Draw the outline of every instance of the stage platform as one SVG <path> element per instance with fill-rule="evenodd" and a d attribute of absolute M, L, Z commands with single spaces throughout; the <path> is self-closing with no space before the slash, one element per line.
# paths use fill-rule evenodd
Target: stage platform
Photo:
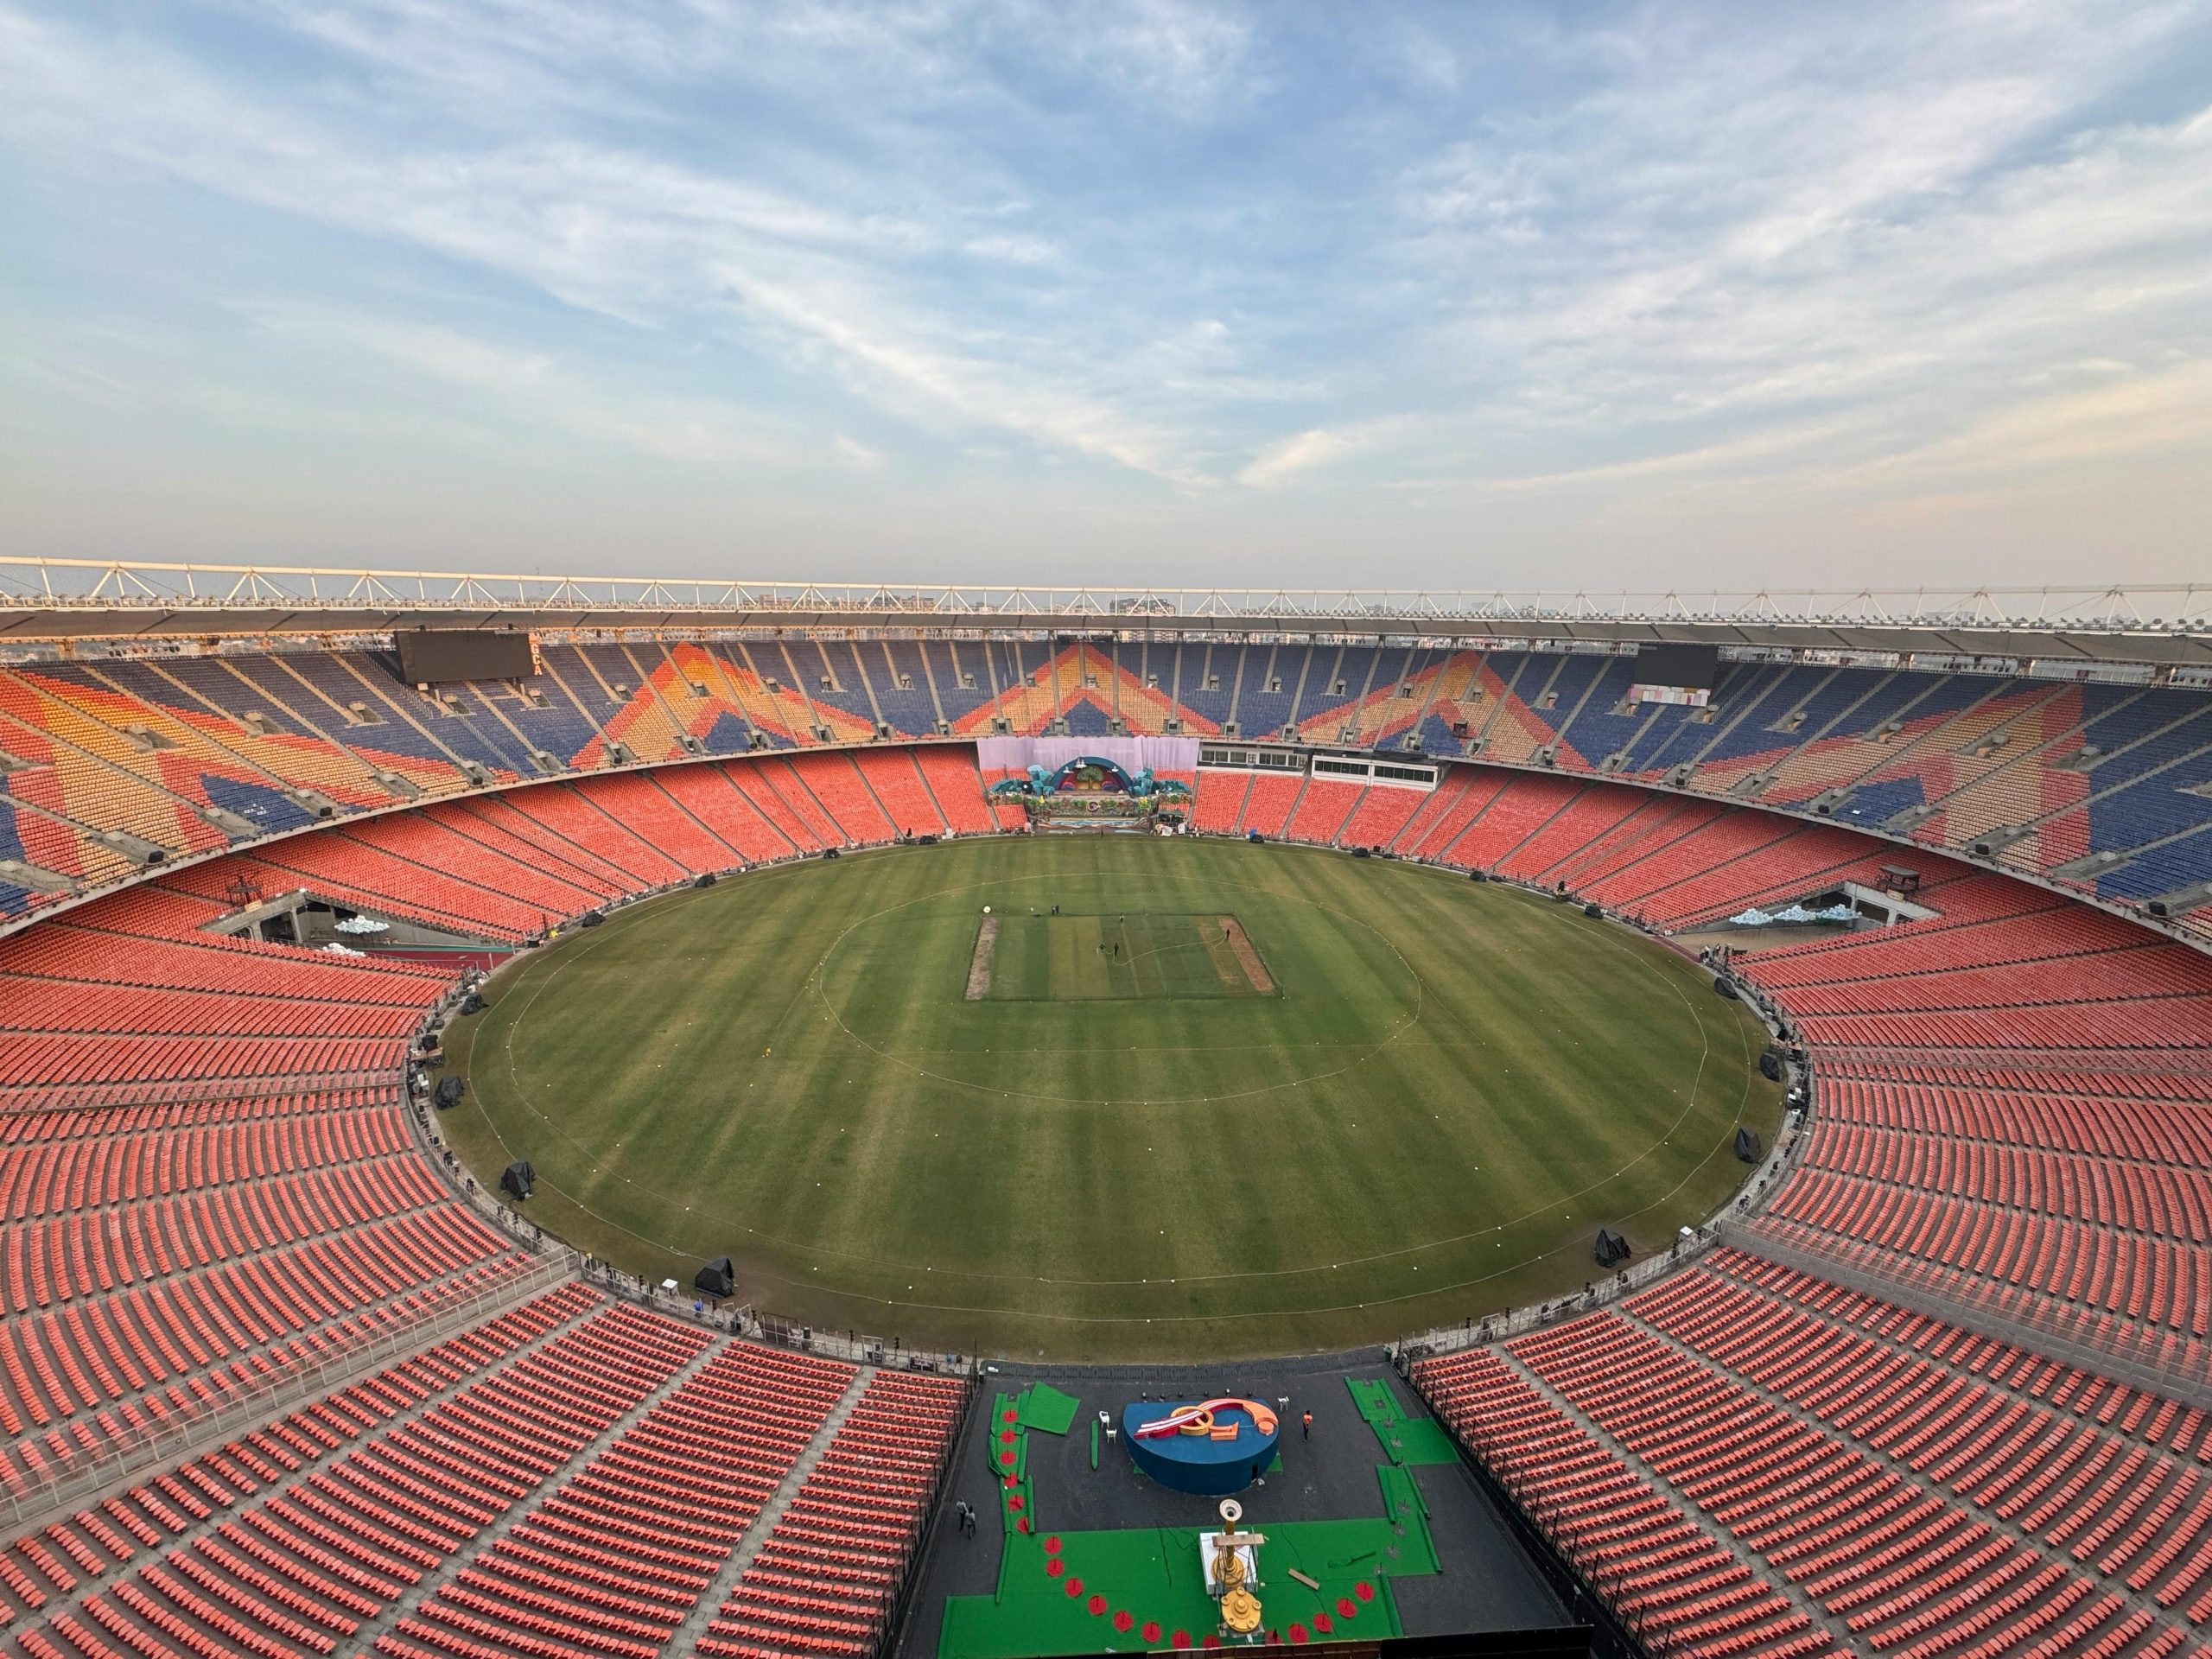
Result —
<path fill-rule="evenodd" d="M 1275 1408 L 1281 1445 L 1259 1479 L 1238 1493 L 1245 1528 L 1270 1535 L 1261 1553 L 1264 1618 L 1282 1640 L 1330 1641 L 1494 1636 L 1502 1652 L 1580 1652 L 1573 1619 L 1475 1477 L 1456 1457 L 1441 1462 L 1425 1408 L 1376 1351 L 1357 1355 L 1192 1367 L 1003 1366 L 983 1379 L 893 1652 L 903 1659 L 1011 1659 L 1171 1647 L 1179 1627 L 1196 1641 L 1212 1629 L 1192 1567 L 1199 1533 L 1219 1527 L 1217 1497 L 1169 1491 L 1138 1471 L 1122 1439 L 1092 1440 L 1102 1409 L 1119 1428 L 1128 1404 L 1246 1396 Z M 1040 1382 L 1079 1402 L 1065 1436 L 1032 1428 L 1025 1390 Z M 977 1536 L 963 1537 L 949 1518 L 957 1500 L 975 1504 L 982 1517 Z M 1324 1584 L 1319 1596 L 1288 1576 L 1294 1566 Z M 996 1475 L 1007 1451 L 1015 1454 L 1014 1489 Z M 1313 1413 L 1313 1439 L 1302 1438 L 1301 1414 Z"/>

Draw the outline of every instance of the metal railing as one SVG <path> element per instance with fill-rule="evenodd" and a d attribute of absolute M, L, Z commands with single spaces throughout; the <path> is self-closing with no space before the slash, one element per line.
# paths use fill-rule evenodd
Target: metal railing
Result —
<path fill-rule="evenodd" d="M 1400 1338 L 1389 1346 L 1393 1356 L 1412 1359 L 1499 1343 L 1560 1320 L 1573 1318 L 1614 1303 L 1685 1268 L 1713 1245 L 1723 1242 L 1729 1224 L 1716 1218 L 1690 1230 L 1689 1238 L 1678 1238 L 1669 1249 L 1650 1255 L 1592 1282 L 1590 1290 L 1525 1306 L 1485 1317 L 1471 1316 L 1458 1324 L 1438 1326 Z"/>
<path fill-rule="evenodd" d="M 0 600 L 57 607 L 134 607 L 148 603 L 318 608 L 436 605 L 603 611 L 852 609 L 888 617 L 1083 614 L 1135 626 L 1158 616 L 1365 620 L 1381 617 L 1995 627 L 2028 626 L 2185 632 L 2212 626 L 2212 584 L 2175 582 L 2013 586 L 1982 584 L 1828 588 L 1788 587 L 1599 588 L 1144 586 L 1110 584 L 876 582 L 434 571 L 380 568 L 0 556 Z"/>
<path fill-rule="evenodd" d="M 1147 587 L 1098 584 L 860 583 L 809 581 L 552 575 L 123 559 L 79 560 L 0 556 L 0 612 L 10 639 L 100 635 L 99 618 L 167 617 L 204 633 L 332 634 L 423 624 L 587 629 L 645 626 L 1078 627 L 1096 630 L 1404 634 L 1423 637 L 1700 641 L 1731 645 L 1931 652 L 2088 661 L 2212 664 L 2212 585 L 2185 583 L 1830 588 L 1783 588 L 1605 589 Z"/>
<path fill-rule="evenodd" d="M 20 1085 L 0 1089 L 0 1113 L 120 1109 L 214 1101 L 235 1101 L 267 1096 L 390 1090 L 391 1076 L 386 1070 L 359 1070 L 132 1083 Z"/>

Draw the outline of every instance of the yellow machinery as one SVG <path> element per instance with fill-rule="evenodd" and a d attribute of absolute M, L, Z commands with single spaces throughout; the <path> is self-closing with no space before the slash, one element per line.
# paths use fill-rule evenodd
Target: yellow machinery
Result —
<path fill-rule="evenodd" d="M 1224 1634 L 1237 1637 L 1249 1637 L 1261 1628 L 1262 1607 L 1253 1590 L 1260 1582 L 1256 1575 L 1257 1548 L 1266 1541 L 1264 1535 L 1239 1531 L 1243 1508 L 1235 1499 L 1224 1499 L 1219 1507 L 1224 1530 L 1212 1536 L 1208 1574 L 1211 1588 L 1217 1598 Z"/>

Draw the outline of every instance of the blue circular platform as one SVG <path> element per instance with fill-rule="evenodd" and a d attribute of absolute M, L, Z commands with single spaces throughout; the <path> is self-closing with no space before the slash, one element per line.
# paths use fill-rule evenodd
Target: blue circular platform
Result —
<path fill-rule="evenodd" d="M 1191 1494 L 1224 1495 L 1244 1490 L 1274 1457 L 1281 1427 L 1272 1408 L 1255 1402 L 1134 1402 L 1124 1407 L 1121 1427 L 1130 1455 L 1139 1469 L 1162 1485 Z M 1234 1433 L 1185 1433 L 1176 1430 L 1149 1437 L 1138 1433 L 1143 1425 L 1174 1417 L 1201 1405 L 1211 1406 L 1213 1429 Z M 1254 1406 L 1265 1414 L 1268 1427 L 1255 1420 Z"/>

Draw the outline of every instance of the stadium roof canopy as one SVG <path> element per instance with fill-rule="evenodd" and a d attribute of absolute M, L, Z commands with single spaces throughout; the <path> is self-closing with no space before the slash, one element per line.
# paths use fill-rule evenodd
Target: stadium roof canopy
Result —
<path fill-rule="evenodd" d="M 0 641 L 344 634 L 415 628 L 520 627 L 538 630 L 861 630 L 1374 637 L 1626 644 L 1686 643 L 1783 650 L 2018 658 L 2089 664 L 2212 666 L 2212 585 L 1742 591 L 1600 591 L 1158 588 L 971 585 L 916 586 L 531 575 L 0 557 Z"/>

